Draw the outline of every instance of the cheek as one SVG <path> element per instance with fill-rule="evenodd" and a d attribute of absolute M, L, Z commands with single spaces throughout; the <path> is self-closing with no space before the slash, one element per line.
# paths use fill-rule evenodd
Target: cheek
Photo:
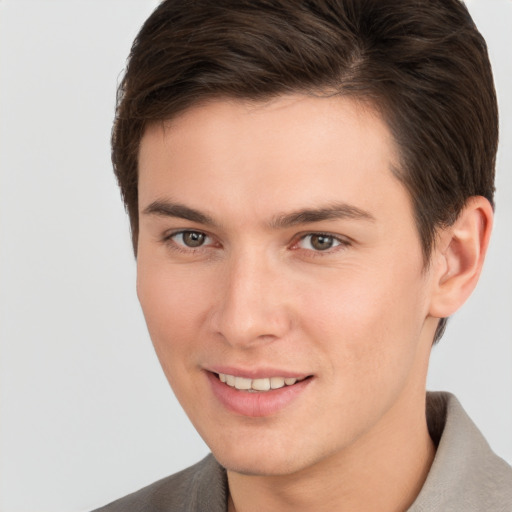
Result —
<path fill-rule="evenodd" d="M 421 269 L 394 264 L 384 265 L 378 265 L 351 269 L 325 281 L 315 294 L 301 294 L 302 326 L 323 350 L 333 369 L 333 379 L 338 375 L 353 375 L 346 383 L 365 383 L 375 386 L 380 385 L 379 380 L 387 379 L 391 375 L 405 372 L 411 366 L 419 341 L 425 315 L 424 286 Z"/>
<path fill-rule="evenodd" d="M 151 339 L 162 369 L 175 395 L 186 411 L 193 416 L 198 413 L 195 409 L 200 402 L 196 398 L 202 394 L 201 379 L 196 378 L 198 371 L 198 354 L 204 353 L 207 342 L 205 328 L 208 309 L 210 286 L 197 275 L 190 275 L 184 268 L 161 265 L 146 265 L 144 259 L 140 257 L 138 264 L 137 290 Z"/>
<path fill-rule="evenodd" d="M 208 306 L 211 287 L 208 280 L 202 280 L 200 276 L 182 267 L 175 268 L 167 266 L 147 264 L 142 257 L 138 259 L 137 291 L 139 299 L 153 344 L 165 372 L 169 376 L 169 365 L 187 364 L 187 360 L 180 355 L 190 353 L 190 349 L 201 343 L 204 338 L 200 331 L 205 324 L 208 313 Z"/>

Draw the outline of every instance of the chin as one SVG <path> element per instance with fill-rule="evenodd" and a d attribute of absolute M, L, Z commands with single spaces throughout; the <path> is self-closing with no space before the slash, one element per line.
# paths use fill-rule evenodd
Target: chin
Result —
<path fill-rule="evenodd" d="M 213 453 L 217 460 L 226 470 L 248 476 L 283 476 L 290 475 L 299 471 L 303 468 L 300 460 L 284 460 L 278 459 L 273 455 L 263 453 L 256 459 L 248 460 L 248 457 L 227 457 L 219 456 Z"/>
<path fill-rule="evenodd" d="M 292 475 L 318 463 L 328 455 L 318 445 L 317 449 L 318 453 L 314 453 L 314 447 L 310 446 L 309 455 L 305 450 L 308 446 L 305 440 L 286 443 L 286 438 L 282 436 L 253 439 L 249 442 L 245 439 L 218 440 L 214 443 L 209 445 L 214 456 L 221 465 L 229 471 L 252 476 L 281 476 Z"/>

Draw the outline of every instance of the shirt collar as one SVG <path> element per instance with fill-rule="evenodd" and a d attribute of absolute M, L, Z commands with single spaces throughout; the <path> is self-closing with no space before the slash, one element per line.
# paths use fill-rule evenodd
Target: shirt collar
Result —
<path fill-rule="evenodd" d="M 420 493 L 408 512 L 422 512 L 438 510 L 445 512 L 452 511 L 479 512 L 483 510 L 501 511 L 512 510 L 512 468 L 492 452 L 488 444 L 478 429 L 465 412 L 457 399 L 449 393 L 427 393 L 427 421 L 431 437 L 437 446 L 437 452 L 426 481 Z"/>

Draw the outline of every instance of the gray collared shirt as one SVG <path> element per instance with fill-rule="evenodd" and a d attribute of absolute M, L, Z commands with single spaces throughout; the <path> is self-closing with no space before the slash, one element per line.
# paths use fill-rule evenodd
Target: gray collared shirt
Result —
<path fill-rule="evenodd" d="M 429 512 L 433 511 L 452 512 L 512 512 L 512 468 L 503 460 L 493 453 L 485 439 L 454 396 L 448 393 L 427 393 L 427 416 L 430 435 L 438 446 L 434 460 L 422 490 L 408 512 Z"/>
<path fill-rule="evenodd" d="M 408 512 L 512 512 L 512 467 L 492 452 L 487 442 L 454 396 L 448 393 L 427 393 L 427 418 L 430 435 L 438 447 L 434 461 L 422 490 Z M 228 491 L 225 471 L 210 454 L 199 463 L 99 509 L 95 512 L 226 512 Z"/>

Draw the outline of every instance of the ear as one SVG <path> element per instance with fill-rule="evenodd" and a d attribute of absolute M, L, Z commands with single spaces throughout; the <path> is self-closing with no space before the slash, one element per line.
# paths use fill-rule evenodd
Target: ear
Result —
<path fill-rule="evenodd" d="M 433 288 L 431 296 L 430 315 L 437 318 L 445 318 L 451 315 L 460 308 L 474 290 L 479 278 L 488 246 L 493 222 L 493 208 L 487 199 L 481 196 L 473 196 L 468 201 L 455 222 L 451 226 L 441 229 L 438 233 L 437 242 L 432 256 Z"/>

